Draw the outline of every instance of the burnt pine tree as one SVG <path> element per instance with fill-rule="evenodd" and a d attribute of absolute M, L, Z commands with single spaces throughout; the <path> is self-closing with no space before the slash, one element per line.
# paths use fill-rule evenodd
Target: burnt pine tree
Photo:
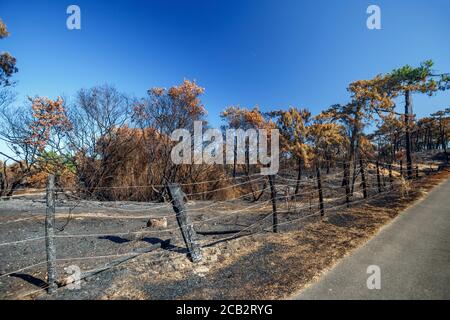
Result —
<path fill-rule="evenodd" d="M 441 110 L 435 113 L 431 114 L 431 117 L 436 120 L 438 127 L 439 141 L 444 152 L 446 158 L 446 162 L 448 162 L 447 143 L 448 145 L 447 135 L 449 123 L 450 115 L 450 108 L 446 108 L 445 110 Z"/>
<path fill-rule="evenodd" d="M 311 147 L 307 142 L 309 131 L 309 126 L 311 119 L 311 113 L 306 109 L 300 109 L 293 107 L 286 111 L 281 110 L 269 113 L 271 117 L 277 118 L 276 123 L 281 135 L 281 145 L 282 151 L 291 154 L 297 161 L 298 170 L 297 173 L 297 178 L 294 195 L 298 195 L 300 188 L 300 182 L 302 175 L 302 167 L 308 168 L 311 164 L 311 159 L 313 156 L 313 152 Z"/>
<path fill-rule="evenodd" d="M 404 110 L 405 142 L 405 146 L 407 165 L 407 173 L 408 179 L 411 179 L 413 175 L 413 164 L 411 152 L 411 124 L 414 117 L 412 107 L 412 94 L 417 93 L 423 93 L 432 96 L 436 91 L 448 89 L 449 85 L 449 78 L 448 74 L 433 74 L 432 68 L 433 64 L 433 61 L 427 60 L 415 68 L 408 65 L 402 67 L 394 70 L 390 73 L 386 75 L 390 88 L 392 96 L 403 96 L 405 101 Z"/>

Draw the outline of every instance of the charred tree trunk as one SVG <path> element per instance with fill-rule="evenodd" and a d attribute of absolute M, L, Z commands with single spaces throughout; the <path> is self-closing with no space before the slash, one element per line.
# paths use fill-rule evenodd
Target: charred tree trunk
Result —
<path fill-rule="evenodd" d="M 407 90 L 405 93 L 405 128 L 406 132 L 405 137 L 406 149 L 407 171 L 407 175 L 408 179 L 412 179 L 413 175 L 413 167 L 411 151 L 411 141 L 410 124 L 412 115 L 411 96 L 410 91 Z"/>
<path fill-rule="evenodd" d="M 446 135 L 444 127 L 442 123 L 442 120 L 439 121 L 440 131 L 441 145 L 444 152 L 445 158 L 446 163 L 448 163 L 448 159 L 447 144 L 447 135 Z"/>
<path fill-rule="evenodd" d="M 17 180 L 12 183 L 10 189 L 9 187 L 9 191 L 6 191 L 6 196 L 10 197 L 11 196 L 12 196 L 14 192 L 21 184 L 22 180 Z"/>
<path fill-rule="evenodd" d="M 378 192 L 381 193 L 382 191 L 381 180 L 379 166 L 379 162 L 377 159 L 376 164 L 376 172 L 377 178 Z"/>
<path fill-rule="evenodd" d="M 365 173 L 364 162 L 361 156 L 359 160 L 360 162 L 360 166 L 362 181 L 363 195 L 365 200 L 367 197 L 367 185 Z"/>
<path fill-rule="evenodd" d="M 357 168 L 357 166 L 356 157 L 354 162 L 353 160 L 353 173 L 351 189 L 351 196 L 353 196 L 355 183 L 358 175 Z"/>
<path fill-rule="evenodd" d="M 356 178 L 356 162 L 357 154 L 359 150 L 359 137 L 361 125 L 360 123 L 360 119 L 361 105 L 357 104 L 355 111 L 355 116 L 352 130 L 352 134 L 350 140 L 350 146 L 348 158 L 348 169 L 347 184 L 350 185 L 350 178 L 351 173 L 350 171 L 352 161 L 353 163 L 353 177 L 351 191 L 350 195 L 353 196 L 354 189 L 354 185 Z"/>
<path fill-rule="evenodd" d="M 331 158 L 328 154 L 326 162 L 326 174 L 329 174 L 330 173 L 331 159 Z"/>
<path fill-rule="evenodd" d="M 350 197 L 349 172 L 349 166 L 348 164 L 344 162 L 344 181 L 345 185 L 346 199 L 347 207 L 351 206 L 350 205 Z"/>
<path fill-rule="evenodd" d="M 269 175 L 269 180 L 271 191 L 272 212 L 273 228 L 273 232 L 276 233 L 277 233 L 278 229 L 278 220 L 276 202 L 276 196 L 275 179 L 273 175 Z"/>
<path fill-rule="evenodd" d="M 316 167 L 317 185 L 319 197 L 319 204 L 320 212 L 321 216 L 324 216 L 325 212 L 324 209 L 323 194 L 321 177 L 320 166 L 318 162 L 316 165 Z"/>
<path fill-rule="evenodd" d="M 392 168 L 392 164 L 389 164 L 389 177 L 390 187 L 392 191 L 393 189 L 393 183 Z"/>

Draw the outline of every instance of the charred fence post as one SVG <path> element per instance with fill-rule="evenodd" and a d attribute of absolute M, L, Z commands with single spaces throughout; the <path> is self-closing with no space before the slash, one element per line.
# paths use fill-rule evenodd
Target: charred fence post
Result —
<path fill-rule="evenodd" d="M 392 168 L 392 164 L 389 164 L 389 177 L 390 187 L 392 191 L 393 189 L 393 183 Z"/>
<path fill-rule="evenodd" d="M 320 168 L 319 164 L 316 164 L 316 168 L 317 184 L 318 191 L 319 197 L 319 204 L 320 212 L 321 216 L 324 216 L 325 212 L 324 209 L 323 194 L 322 185 Z"/>
<path fill-rule="evenodd" d="M 57 288 L 56 258 L 56 252 L 54 240 L 55 207 L 55 177 L 52 173 L 48 178 L 48 182 L 46 192 L 46 208 L 45 231 L 46 254 L 47 256 L 47 270 L 48 292 L 49 294 L 53 294 Z"/>
<path fill-rule="evenodd" d="M 419 168 L 417 164 L 416 167 L 416 171 L 415 169 L 416 173 L 416 179 L 420 178 L 419 177 Z"/>
<path fill-rule="evenodd" d="M 269 175 L 269 180 L 271 192 L 272 211 L 273 223 L 273 232 L 276 233 L 278 232 L 278 227 L 277 229 L 278 223 L 277 211 L 276 202 L 276 195 L 275 180 L 273 175 Z"/>
<path fill-rule="evenodd" d="M 368 198 L 367 197 L 367 186 L 365 172 L 364 162 L 362 158 L 360 156 L 359 162 L 360 160 L 360 166 L 362 182 L 363 192 L 364 199 Z"/>
<path fill-rule="evenodd" d="M 5 187 L 6 182 L 4 176 L 3 172 L 0 172 L 0 196 L 3 196 L 3 193 L 6 188 Z"/>
<path fill-rule="evenodd" d="M 376 172 L 377 178 L 378 192 L 381 193 L 382 191 L 381 180 L 379 166 L 379 162 L 380 161 L 376 160 Z"/>
<path fill-rule="evenodd" d="M 192 223 L 187 215 L 187 211 L 184 204 L 183 197 L 183 193 L 179 185 L 175 184 L 169 184 L 167 187 L 168 193 L 174 210 L 176 214 L 176 218 L 179 226 L 181 230 L 183 238 L 189 253 L 192 262 L 198 262 L 202 259 L 202 255 L 201 248 L 198 243 L 197 235 L 195 231 Z"/>
<path fill-rule="evenodd" d="M 234 141 L 233 147 L 234 145 L 233 154 L 233 179 L 237 178 L 236 177 L 237 159 L 237 135 L 236 135 L 233 137 Z"/>

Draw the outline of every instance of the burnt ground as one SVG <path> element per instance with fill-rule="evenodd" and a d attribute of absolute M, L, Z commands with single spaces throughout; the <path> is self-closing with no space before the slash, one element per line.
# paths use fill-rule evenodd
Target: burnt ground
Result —
<path fill-rule="evenodd" d="M 81 289 L 73 290 L 63 286 L 52 297 L 46 294 L 45 248 L 43 239 L 0 246 L 0 299 L 276 299 L 288 297 L 318 277 L 338 260 L 366 241 L 381 227 L 414 201 L 425 195 L 432 187 L 449 176 L 449 172 L 445 170 L 425 175 L 408 188 L 408 193 L 402 192 L 399 184 L 391 192 L 387 182 L 381 195 L 377 195 L 372 176 L 369 202 L 359 202 L 357 192 L 355 204 L 350 208 L 343 206 L 332 208 L 343 203 L 338 201 L 338 195 L 342 195 L 342 189 L 336 188 L 326 194 L 326 215 L 322 218 L 317 213 L 317 202 L 307 199 L 278 204 L 281 212 L 291 209 L 289 213 L 279 213 L 279 234 L 271 233 L 271 205 L 264 199 L 256 203 L 244 200 L 224 202 L 194 201 L 188 203 L 188 209 L 204 249 L 204 260 L 200 263 L 194 264 L 190 262 L 172 210 L 168 204 L 152 203 L 74 201 L 60 197 L 57 207 L 56 251 L 59 280 L 67 276 L 64 267 L 76 264 L 83 271 L 99 267 L 134 250 L 170 239 L 170 244 L 149 253 L 143 254 L 118 266 L 92 276 L 81 282 Z M 0 244 L 43 236 L 45 205 L 42 195 L 25 196 L 0 202 Z M 168 227 L 161 230 L 144 228 L 149 216 L 156 217 L 167 216 Z M 246 228 L 237 239 L 229 239 L 233 234 L 207 234 L 224 231 L 235 232 Z M 338 185 L 339 177 L 326 181 L 330 186 Z M 145 231 L 138 238 L 128 231 Z M 21 269 L 37 263 L 42 263 L 30 268 Z"/>

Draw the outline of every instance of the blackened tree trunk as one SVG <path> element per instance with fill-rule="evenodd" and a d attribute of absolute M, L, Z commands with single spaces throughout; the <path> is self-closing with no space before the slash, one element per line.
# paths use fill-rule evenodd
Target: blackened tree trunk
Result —
<path fill-rule="evenodd" d="M 393 183 L 392 168 L 392 164 L 389 164 L 389 179 L 391 190 L 393 190 Z"/>
<path fill-rule="evenodd" d="M 330 172 L 331 160 L 331 156 L 328 155 L 327 157 L 326 164 L 326 174 L 329 174 Z"/>
<path fill-rule="evenodd" d="M 318 191 L 319 197 L 319 204 L 320 212 L 321 216 L 324 216 L 325 212 L 324 209 L 323 194 L 321 177 L 320 166 L 318 162 L 316 165 L 317 184 Z"/>
<path fill-rule="evenodd" d="M 349 169 L 349 163 L 348 165 L 345 161 L 343 164 L 344 168 L 344 181 L 345 185 L 346 199 L 347 207 L 351 206 L 350 205 L 350 188 L 349 181 L 350 183 L 349 174 L 350 176 Z"/>
<path fill-rule="evenodd" d="M 297 180 L 295 184 L 295 190 L 294 195 L 295 197 L 299 195 L 298 194 L 300 190 L 300 181 L 302 178 L 302 159 L 299 158 L 298 161 L 298 165 Z"/>
<path fill-rule="evenodd" d="M 379 162 L 377 159 L 376 164 L 376 172 L 377 176 L 378 192 L 380 193 L 382 192 L 381 181 L 381 179 L 379 167 Z"/>
<path fill-rule="evenodd" d="M 447 144 L 447 134 L 446 134 L 442 119 L 439 119 L 439 126 L 441 145 L 444 152 L 445 158 L 446 163 L 448 163 L 448 159 Z"/>
<path fill-rule="evenodd" d="M 245 155 L 245 164 L 246 162 L 245 168 L 245 172 L 248 177 L 250 173 L 250 141 L 246 144 Z"/>
<path fill-rule="evenodd" d="M 408 179 L 412 179 L 413 175 L 413 167 L 411 151 L 411 140 L 410 125 L 412 114 L 411 95 L 409 91 L 405 91 L 405 130 L 406 131 L 405 136 L 406 149 L 407 171 L 407 175 Z"/>
<path fill-rule="evenodd" d="M 352 197 L 354 189 L 354 184 L 356 177 L 356 160 L 357 154 L 359 150 L 359 137 L 362 126 L 360 122 L 360 115 L 362 106 L 359 104 L 356 105 L 354 122 L 350 139 L 348 156 L 347 161 L 348 168 L 348 172 L 346 184 L 350 186 L 351 166 L 352 161 L 353 163 L 353 179 L 351 185 L 352 185 L 351 192 Z M 345 174 L 344 177 L 345 179 Z"/>
<path fill-rule="evenodd" d="M 276 233 L 277 233 L 278 229 L 278 220 L 276 202 L 276 196 L 275 179 L 273 175 L 269 175 L 269 180 L 271 191 L 272 212 L 273 228 L 273 232 Z"/>
<path fill-rule="evenodd" d="M 358 175 L 357 168 L 357 166 L 356 157 L 354 162 L 353 160 L 353 173 L 351 189 L 351 196 L 353 196 L 355 183 Z"/>
<path fill-rule="evenodd" d="M 18 179 L 18 180 L 13 181 L 12 185 L 11 183 L 9 189 L 6 193 L 6 196 L 10 197 L 11 196 L 12 196 L 14 192 L 22 183 L 22 179 Z"/>
<path fill-rule="evenodd" d="M 300 182 L 302 174 L 302 163 L 300 157 L 298 160 L 298 174 L 296 184 L 294 196 L 296 197 L 298 195 L 300 187 Z"/>
<path fill-rule="evenodd" d="M 360 166 L 362 181 L 363 195 L 365 200 L 367 197 L 367 186 L 365 174 L 364 162 L 361 156 L 359 160 L 360 162 Z"/>

